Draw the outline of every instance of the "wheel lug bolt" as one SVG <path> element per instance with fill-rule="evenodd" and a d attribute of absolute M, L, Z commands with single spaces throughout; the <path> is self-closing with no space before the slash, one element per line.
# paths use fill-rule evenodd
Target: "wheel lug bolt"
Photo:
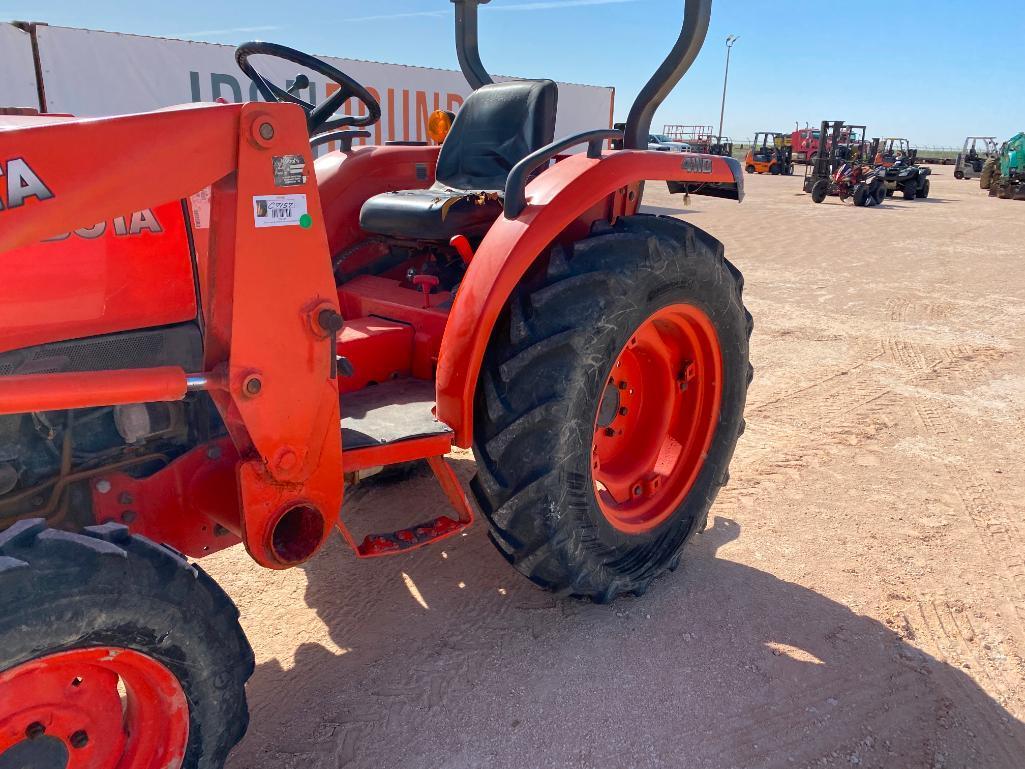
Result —
<path fill-rule="evenodd" d="M 31 722 L 26 729 L 25 734 L 28 739 L 34 739 L 45 733 L 45 726 L 39 722 Z"/>
<path fill-rule="evenodd" d="M 640 484 L 633 486 L 633 492 L 634 496 L 640 496 L 643 490 L 641 485 Z"/>
<path fill-rule="evenodd" d="M 626 390 L 628 386 L 628 383 L 624 380 L 619 382 L 618 386 L 620 390 Z"/>
<path fill-rule="evenodd" d="M 79 749 L 84 747 L 88 744 L 89 740 L 88 734 L 83 730 L 79 730 L 70 736 L 70 743 L 74 749 Z"/>
<path fill-rule="evenodd" d="M 616 434 L 616 430 L 610 427 L 606 428 L 605 429 L 605 435 L 608 437 L 614 437 Z"/>
<path fill-rule="evenodd" d="M 620 408 L 618 412 L 620 416 L 625 416 L 628 414 L 628 410 L 625 406 Z"/>

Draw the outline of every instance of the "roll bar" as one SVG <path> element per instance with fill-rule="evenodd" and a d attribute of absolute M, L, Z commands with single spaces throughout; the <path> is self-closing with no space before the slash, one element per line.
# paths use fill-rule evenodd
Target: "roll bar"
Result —
<path fill-rule="evenodd" d="M 455 35 L 457 55 L 461 70 L 472 89 L 476 90 L 482 86 L 493 83 L 493 79 L 487 71 L 480 58 L 478 32 L 478 5 L 491 0 L 451 0 L 455 5 Z"/>
<path fill-rule="evenodd" d="M 679 38 L 666 58 L 638 95 L 629 113 L 625 129 L 625 149 L 646 149 L 652 120 L 656 111 L 690 67 L 701 49 L 709 26 L 712 0 L 686 0 L 684 20 Z"/>
<path fill-rule="evenodd" d="M 685 13 L 680 36 L 669 54 L 639 94 L 631 108 L 625 127 L 624 147 L 628 149 L 646 149 L 652 120 L 655 112 L 690 67 L 701 49 L 709 26 L 712 0 L 685 0 Z M 474 90 L 493 82 L 480 58 L 478 32 L 478 6 L 491 0 L 450 0 L 455 6 L 455 35 L 458 60 L 465 78 Z"/>

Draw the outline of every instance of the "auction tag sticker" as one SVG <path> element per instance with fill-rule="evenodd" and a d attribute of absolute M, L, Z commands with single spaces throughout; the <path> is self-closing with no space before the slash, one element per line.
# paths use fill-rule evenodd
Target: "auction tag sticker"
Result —
<path fill-rule="evenodd" d="M 308 221 L 307 213 L 307 196 L 303 194 L 291 195 L 266 195 L 253 197 L 255 224 L 256 228 L 286 226 L 302 226 L 304 219 Z"/>

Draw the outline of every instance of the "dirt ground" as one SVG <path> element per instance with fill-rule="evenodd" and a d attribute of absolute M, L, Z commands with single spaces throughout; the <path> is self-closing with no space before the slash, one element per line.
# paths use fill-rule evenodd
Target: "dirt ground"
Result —
<path fill-rule="evenodd" d="M 336 539 L 308 566 L 285 573 L 262 571 L 236 548 L 202 563 L 237 601 L 258 662 L 248 689 L 253 721 L 229 765 L 234 769 L 432 769 L 576 767 L 645 768 L 893 767 L 897 769 L 1025 768 L 1025 250 L 1025 203 L 990 199 L 972 181 L 954 182 L 949 167 L 935 167 L 930 199 L 861 210 L 832 198 L 817 206 L 800 193 L 801 178 L 750 177 L 744 204 L 694 197 L 689 207 L 649 184 L 648 210 L 681 215 L 720 238 L 746 278 L 748 304 L 757 321 L 751 355 L 757 371 L 747 406 L 748 428 L 705 531 L 687 546 L 683 568 L 657 581 L 647 595 L 603 606 L 555 598 L 531 586 L 503 561 L 478 524 L 468 535 L 406 556 L 361 563 Z M 361 489 L 346 505 L 347 519 L 385 518 L 391 509 L 421 520 L 444 506 L 429 476 L 396 488 Z M 473 474 L 472 458 L 463 452 L 453 459 L 464 481 Z"/>

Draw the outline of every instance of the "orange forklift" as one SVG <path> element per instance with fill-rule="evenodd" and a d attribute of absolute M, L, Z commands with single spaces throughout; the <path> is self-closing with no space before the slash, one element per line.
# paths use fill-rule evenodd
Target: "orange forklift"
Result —
<path fill-rule="evenodd" d="M 793 175 L 792 146 L 790 135 L 779 132 L 756 132 L 755 137 L 744 161 L 745 171 L 751 173 L 778 175 Z"/>

